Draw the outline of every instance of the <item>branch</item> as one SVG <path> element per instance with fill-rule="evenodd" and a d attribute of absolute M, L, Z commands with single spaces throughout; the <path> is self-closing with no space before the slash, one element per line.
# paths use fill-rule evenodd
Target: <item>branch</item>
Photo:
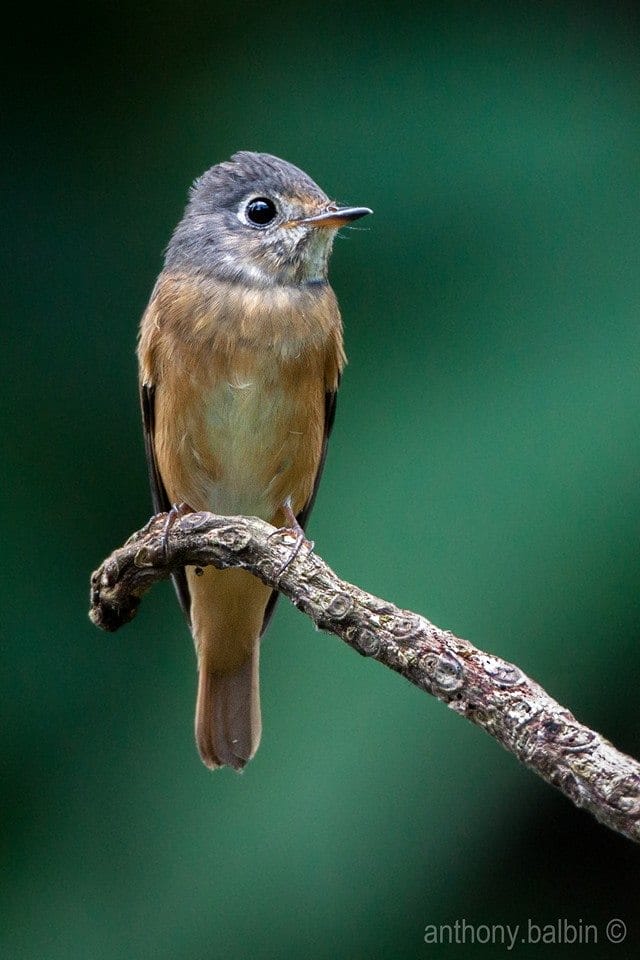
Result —
<path fill-rule="evenodd" d="M 198 512 L 177 519 L 163 540 L 166 513 L 158 515 L 113 553 L 92 576 L 90 619 L 103 630 L 114 631 L 134 617 L 142 596 L 157 581 L 169 578 L 171 571 L 184 566 L 242 567 L 287 597 L 320 628 L 336 634 L 357 651 L 384 664 L 486 731 L 524 764 L 605 825 L 640 843 L 640 763 L 615 749 L 604 737 L 583 725 L 516 666 L 477 648 L 432 624 L 422 616 L 399 608 L 340 579 L 306 544 L 284 570 L 292 549 L 292 537 L 256 518 L 219 516 Z"/>

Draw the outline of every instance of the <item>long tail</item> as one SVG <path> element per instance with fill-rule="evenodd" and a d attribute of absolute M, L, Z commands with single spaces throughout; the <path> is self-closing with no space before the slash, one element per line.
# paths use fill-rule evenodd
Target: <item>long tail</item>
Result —
<path fill-rule="evenodd" d="M 254 755 L 259 745 L 261 734 L 261 720 L 259 686 L 259 640 L 254 644 L 252 656 L 232 672 L 223 672 L 211 668 L 204 662 L 200 663 L 195 722 L 196 741 L 202 760 L 209 768 L 214 769 L 226 765 L 240 771 Z"/>
<path fill-rule="evenodd" d="M 195 722 L 195 731 L 198 748 L 203 761 L 210 769 L 228 765 L 240 771 L 253 756 L 260 742 L 261 728 L 259 685 L 259 652 L 261 627 L 271 590 L 242 569 L 219 570 L 208 566 L 198 576 L 192 568 L 186 568 L 191 600 L 190 614 L 198 661 L 199 675 Z"/>

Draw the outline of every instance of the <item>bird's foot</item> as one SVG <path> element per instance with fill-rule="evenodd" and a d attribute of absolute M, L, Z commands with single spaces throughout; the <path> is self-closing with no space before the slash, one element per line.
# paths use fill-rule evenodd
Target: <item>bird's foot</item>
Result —
<path fill-rule="evenodd" d="M 297 556 L 304 544 L 311 552 L 314 547 L 314 542 L 307 539 L 304 531 L 298 522 L 292 508 L 291 499 L 287 498 L 281 508 L 285 518 L 285 525 L 279 528 L 269 535 L 268 539 L 278 536 L 287 540 L 292 540 L 292 548 L 290 554 L 281 566 L 276 570 L 276 577 L 280 576 Z"/>
<path fill-rule="evenodd" d="M 165 559 L 168 559 L 168 537 L 171 529 L 176 520 L 195 511 L 185 502 L 173 505 L 166 515 L 166 519 L 163 527 L 162 536 L 162 542 Z"/>

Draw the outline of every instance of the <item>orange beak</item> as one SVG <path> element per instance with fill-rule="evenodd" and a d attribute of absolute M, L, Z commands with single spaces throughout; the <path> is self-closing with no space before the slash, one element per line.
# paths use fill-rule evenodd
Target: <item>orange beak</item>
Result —
<path fill-rule="evenodd" d="M 335 207 L 324 212 L 310 217 L 304 218 L 294 221 L 295 225 L 304 225 L 316 228 L 321 228 L 338 229 L 347 224 L 373 212 L 371 209 L 364 207 Z"/>

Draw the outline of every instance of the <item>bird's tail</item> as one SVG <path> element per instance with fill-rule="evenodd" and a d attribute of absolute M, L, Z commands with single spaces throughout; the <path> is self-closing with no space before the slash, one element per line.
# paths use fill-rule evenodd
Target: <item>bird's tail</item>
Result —
<path fill-rule="evenodd" d="M 256 641 L 248 658 L 240 666 L 228 671 L 216 670 L 202 658 L 199 665 L 199 676 L 195 723 L 196 740 L 202 760 L 211 770 L 226 765 L 240 771 L 256 752 L 261 738 L 261 720 L 259 686 L 259 641 Z"/>

